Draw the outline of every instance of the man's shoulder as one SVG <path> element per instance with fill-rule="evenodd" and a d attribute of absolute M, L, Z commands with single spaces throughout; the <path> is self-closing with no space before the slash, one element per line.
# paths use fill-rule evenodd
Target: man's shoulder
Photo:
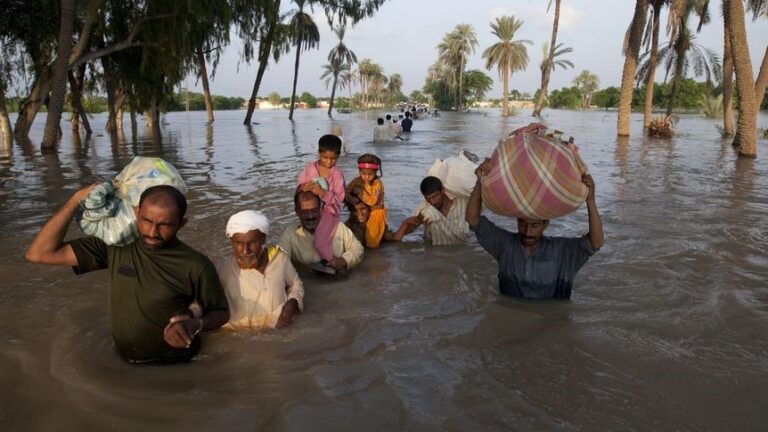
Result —
<path fill-rule="evenodd" d="M 180 240 L 176 246 L 178 255 L 184 261 L 197 266 L 215 268 L 214 264 L 208 256 L 185 243 Z"/>

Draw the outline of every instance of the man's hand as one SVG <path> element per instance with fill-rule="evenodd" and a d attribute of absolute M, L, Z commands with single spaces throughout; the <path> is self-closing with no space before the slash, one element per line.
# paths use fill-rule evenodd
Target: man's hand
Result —
<path fill-rule="evenodd" d="M 287 301 L 283 306 L 280 315 L 276 324 L 276 328 L 281 328 L 286 327 L 291 324 L 293 315 L 295 314 L 298 309 L 298 304 L 297 300 L 292 298 Z"/>
<path fill-rule="evenodd" d="M 194 319 L 185 314 L 181 314 L 172 317 L 164 330 L 164 339 L 167 344 L 175 348 L 183 349 L 191 346 L 192 341 L 202 328 L 202 319 Z"/>
<path fill-rule="evenodd" d="M 489 173 L 491 168 L 490 162 L 491 162 L 490 158 L 485 158 L 485 160 L 476 168 L 475 173 L 475 174 L 478 178 L 479 179 Z"/>
<path fill-rule="evenodd" d="M 588 195 L 586 201 L 590 203 L 595 203 L 595 183 L 591 175 L 585 173 L 582 177 L 582 181 L 589 189 Z"/>
<path fill-rule="evenodd" d="M 304 192 L 312 191 L 312 189 L 315 184 L 315 183 L 310 181 L 302 184 L 299 187 L 300 190 Z"/>
<path fill-rule="evenodd" d="M 331 260 L 326 263 L 326 265 L 333 268 L 338 272 L 345 272 L 347 271 L 347 267 L 348 265 L 346 260 L 342 257 L 338 257 L 334 256 Z"/>

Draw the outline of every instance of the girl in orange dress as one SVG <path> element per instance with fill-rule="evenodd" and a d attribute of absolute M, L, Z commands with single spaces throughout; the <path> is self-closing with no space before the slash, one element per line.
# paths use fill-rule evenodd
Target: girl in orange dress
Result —
<path fill-rule="evenodd" d="M 370 207 L 370 215 L 366 223 L 365 242 L 365 246 L 369 248 L 378 248 L 384 236 L 387 229 L 386 219 L 387 215 L 386 209 L 384 205 L 384 191 L 383 184 L 380 179 L 382 174 L 381 167 L 381 159 L 373 154 L 364 154 L 358 158 L 358 162 L 359 176 L 352 180 L 347 188 L 347 195 L 357 197 Z"/>

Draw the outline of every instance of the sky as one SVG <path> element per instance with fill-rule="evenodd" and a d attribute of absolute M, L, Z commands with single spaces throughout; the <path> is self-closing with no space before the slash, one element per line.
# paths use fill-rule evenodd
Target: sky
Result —
<path fill-rule="evenodd" d="M 524 22 L 514 38 L 533 41 L 528 47 L 529 61 L 527 70 L 513 74 L 509 88 L 533 94 L 540 84 L 539 65 L 542 59 L 542 45 L 550 39 L 554 8 L 547 11 L 548 0 L 391 0 L 386 2 L 372 18 L 365 19 L 347 31 L 344 42 L 361 59 L 368 58 L 381 65 L 387 75 L 398 73 L 403 77 L 403 93 L 408 94 L 413 90 L 421 90 L 427 70 L 437 57 L 437 46 L 445 34 L 453 30 L 457 24 L 468 23 L 474 27 L 479 42 L 474 54 L 469 57 L 467 69 L 481 69 L 494 79 L 494 87 L 485 97 L 501 98 L 501 81 L 496 70 L 485 71 L 481 52 L 498 40 L 491 32 L 490 24 L 497 16 L 512 15 Z M 600 77 L 600 87 L 619 86 L 623 65 L 622 46 L 625 33 L 633 16 L 635 0 L 563 0 L 557 41 L 573 48 L 574 52 L 565 57 L 575 63 L 575 69 L 554 71 L 549 86 L 550 90 L 568 86 L 576 75 L 586 69 Z M 250 98 L 258 67 L 256 62 L 249 65 L 241 61 L 242 42 L 233 33 L 231 46 L 226 47 L 211 84 L 212 94 Z M 296 94 L 308 91 L 316 96 L 330 96 L 330 90 L 320 78 L 328 53 L 338 42 L 321 10 L 312 13 L 320 31 L 320 44 L 318 49 L 302 53 Z M 259 96 L 264 97 L 275 90 L 283 97 L 290 96 L 296 51 L 291 51 L 276 64 L 271 62 L 262 81 Z M 747 19 L 747 32 L 753 66 L 756 75 L 768 44 L 768 19 L 763 18 L 753 23 L 750 15 Z M 723 57 L 722 20 L 717 2 L 712 2 L 710 9 L 712 20 L 697 36 L 698 43 Z M 202 86 L 195 76 L 190 76 L 185 83 L 191 91 L 202 92 Z M 667 41 L 665 30 L 667 15 L 663 12 L 660 44 Z M 657 69 L 657 81 L 663 81 L 663 69 Z"/>

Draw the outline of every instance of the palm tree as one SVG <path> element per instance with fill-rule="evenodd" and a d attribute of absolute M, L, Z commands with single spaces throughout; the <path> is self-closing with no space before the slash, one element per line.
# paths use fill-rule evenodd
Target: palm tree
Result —
<path fill-rule="evenodd" d="M 582 99 L 582 108 L 588 108 L 589 106 L 592 95 L 599 87 L 599 79 L 597 75 L 593 74 L 588 70 L 584 70 L 572 80 L 573 84 L 580 90 Z"/>
<path fill-rule="evenodd" d="M 528 40 L 513 40 L 515 34 L 523 24 L 523 20 L 518 20 L 513 16 L 503 16 L 496 18 L 496 23 L 491 23 L 492 33 L 500 39 L 500 41 L 485 49 L 482 56 L 486 61 L 485 66 L 488 71 L 493 67 L 496 66 L 503 83 L 503 116 L 509 116 L 508 84 L 510 75 L 515 72 L 524 70 L 527 66 L 529 60 L 525 44 L 533 44 Z"/>
<path fill-rule="evenodd" d="M 768 86 L 768 48 L 767 46 L 764 54 L 755 84 L 756 100 L 757 107 L 761 106 L 766 93 L 766 89 Z M 753 20 L 756 20 L 761 15 L 768 19 L 768 0 L 747 0 L 747 7 L 753 14 Z"/>
<path fill-rule="evenodd" d="M 553 24 L 550 45 L 549 43 L 550 50 L 545 62 L 541 66 L 541 84 L 538 98 L 535 105 L 532 115 L 535 116 L 539 116 L 547 95 L 547 89 L 551 73 L 553 69 L 550 65 L 553 61 L 555 52 L 559 21 L 561 0 L 555 0 L 555 7 Z M 552 0 L 550 0 L 547 10 L 551 7 Z"/>
<path fill-rule="evenodd" d="M 296 55 L 293 84 L 290 104 L 289 119 L 293 119 L 294 106 L 296 95 L 296 90 L 300 60 L 300 54 L 303 51 L 318 47 L 320 37 L 318 28 L 312 19 L 310 15 L 304 12 L 304 8 L 309 0 L 293 0 L 297 7 L 290 20 L 289 25 L 292 30 L 291 38 L 292 44 L 296 49 Z"/>
<path fill-rule="evenodd" d="M 401 75 L 396 73 L 389 76 L 388 81 L 388 85 L 387 89 L 388 95 L 388 105 L 391 106 L 392 97 L 401 93 L 403 83 Z"/>
<path fill-rule="evenodd" d="M 653 95 L 655 80 L 655 70 L 658 63 L 658 52 L 660 25 L 660 16 L 661 8 L 672 0 L 651 0 L 652 12 L 652 18 L 649 22 L 645 34 L 644 41 L 647 50 L 644 56 L 648 56 L 647 69 L 645 76 L 645 83 L 646 87 L 643 125 L 646 130 L 649 126 L 652 118 L 653 106 Z M 643 74 L 641 65 L 641 69 L 638 73 L 638 77 Z M 650 40 L 647 34 L 650 33 Z M 650 47 L 647 46 L 650 42 Z"/>
<path fill-rule="evenodd" d="M 564 43 L 558 43 L 556 47 L 550 64 L 553 72 L 559 67 L 564 70 L 575 67 L 574 63 L 566 59 L 558 59 L 558 57 L 574 52 L 572 47 L 564 47 Z M 539 67 L 543 67 L 548 58 L 549 48 L 549 42 L 544 42 L 542 49 L 543 57 Z"/>
<path fill-rule="evenodd" d="M 337 88 L 342 89 L 344 88 L 344 82 L 340 80 L 342 72 L 349 69 L 349 65 L 345 63 L 341 63 L 339 58 L 334 57 L 329 61 L 331 62 L 322 66 L 324 71 L 320 78 L 325 80 L 326 90 L 332 84 L 332 91 L 329 105 L 328 116 L 331 117 L 331 113 L 335 96 L 335 92 Z"/>
<path fill-rule="evenodd" d="M 739 157 L 755 158 L 757 151 L 756 145 L 757 137 L 757 110 L 755 88 L 755 82 L 753 78 L 752 67 L 746 35 L 744 9 L 742 0 L 724 0 L 723 7 L 725 27 L 729 29 L 732 56 L 735 70 L 737 90 L 739 94 L 739 113 L 736 132 L 733 144 L 739 147 Z"/>
<path fill-rule="evenodd" d="M 339 40 L 338 44 L 333 48 L 331 50 L 328 56 L 328 59 L 331 65 L 335 66 L 335 72 L 333 76 L 333 83 L 331 96 L 328 111 L 328 115 L 330 118 L 333 108 L 336 88 L 340 73 L 344 70 L 349 68 L 352 64 L 357 63 L 357 57 L 353 51 L 349 50 L 343 41 L 346 29 L 346 25 L 342 24 L 333 30 Z"/>
<path fill-rule="evenodd" d="M 456 109 L 461 109 L 463 105 L 463 80 L 464 70 L 468 56 L 474 53 L 478 43 L 476 33 L 470 24 L 460 24 L 455 27 L 454 31 L 446 35 L 443 40 L 438 46 L 440 53 L 440 59 L 445 63 L 454 67 L 454 80 L 457 84 L 455 99 L 455 105 Z"/>
<path fill-rule="evenodd" d="M 375 73 L 375 65 L 371 59 L 366 58 L 358 63 L 358 68 L 357 75 L 358 75 L 361 88 L 361 109 L 368 109 L 368 90 L 369 82 Z"/>
<path fill-rule="evenodd" d="M 719 81 L 721 76 L 720 60 L 714 52 L 707 48 L 703 47 L 695 42 L 696 38 L 688 27 L 688 21 L 690 14 L 698 5 L 696 0 L 683 0 L 675 6 L 676 11 L 670 14 L 670 19 L 673 23 L 672 32 L 673 36 L 668 45 L 659 51 L 659 60 L 665 64 L 666 72 L 665 81 L 671 70 L 673 71 L 669 105 L 667 112 L 668 117 L 672 113 L 680 83 L 687 73 L 690 66 L 692 66 L 696 77 L 704 76 L 708 85 L 711 83 L 713 77 Z M 707 22 L 706 13 L 700 10 L 703 23 Z"/>
<path fill-rule="evenodd" d="M 645 25 L 647 12 L 649 5 L 648 0 L 636 0 L 635 10 L 630 27 L 624 54 L 625 58 L 622 75 L 619 102 L 617 125 L 617 134 L 620 136 L 629 136 L 630 132 L 630 120 L 633 90 L 633 85 L 635 78 L 638 57 L 642 41 L 642 36 Z"/>

